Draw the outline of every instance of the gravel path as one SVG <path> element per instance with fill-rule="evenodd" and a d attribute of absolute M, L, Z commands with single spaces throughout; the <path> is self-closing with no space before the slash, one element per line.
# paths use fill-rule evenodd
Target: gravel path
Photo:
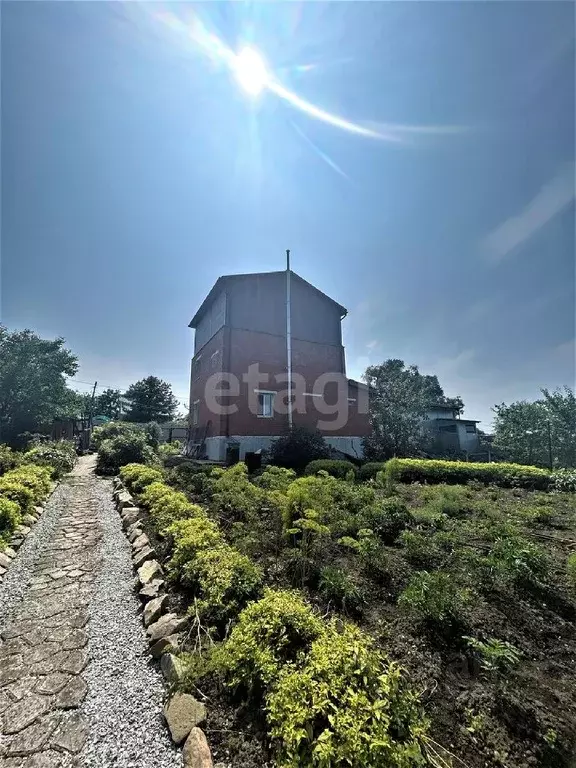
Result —
<path fill-rule="evenodd" d="M 162 699 L 165 693 L 161 676 L 149 662 L 146 639 L 138 613 L 140 604 L 134 593 L 130 551 L 112 503 L 110 482 L 93 476 L 93 457 L 83 457 L 49 500 L 42 516 L 20 549 L 0 587 L 0 761 L 1 768 L 69 768 L 83 766 L 129 768 L 170 768 L 182 765 L 180 752 L 172 746 L 161 716 Z"/>

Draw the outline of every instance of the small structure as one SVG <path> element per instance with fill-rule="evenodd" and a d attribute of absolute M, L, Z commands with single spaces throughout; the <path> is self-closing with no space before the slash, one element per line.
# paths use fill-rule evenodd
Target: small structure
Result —
<path fill-rule="evenodd" d="M 435 449 L 441 452 L 448 452 L 474 454 L 479 452 L 480 448 L 477 425 L 480 421 L 461 418 L 458 410 L 451 405 L 438 404 L 428 409 L 423 425 L 426 432 L 430 435 Z"/>

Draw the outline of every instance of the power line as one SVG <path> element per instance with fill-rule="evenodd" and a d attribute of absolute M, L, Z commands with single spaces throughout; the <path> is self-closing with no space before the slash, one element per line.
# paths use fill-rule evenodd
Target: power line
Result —
<path fill-rule="evenodd" d="M 107 384 L 97 384 L 96 389 L 100 390 L 109 389 L 114 389 L 124 391 L 129 388 L 126 386 L 118 386 Z M 68 378 L 68 381 L 89 386 L 90 387 L 94 387 L 94 382 L 91 382 L 80 380 L 73 378 Z M 186 407 L 189 405 L 188 401 L 176 397 L 177 401 L 182 405 Z"/>

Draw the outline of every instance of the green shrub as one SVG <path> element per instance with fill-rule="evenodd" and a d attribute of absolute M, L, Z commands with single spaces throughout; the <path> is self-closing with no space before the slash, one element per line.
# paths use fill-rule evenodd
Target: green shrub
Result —
<path fill-rule="evenodd" d="M 303 427 L 294 427 L 288 434 L 275 440 L 271 446 L 270 453 L 272 463 L 301 472 L 311 462 L 317 459 L 329 458 L 329 449 L 321 433 L 317 430 L 313 430 Z"/>
<path fill-rule="evenodd" d="M 143 428 L 146 441 L 155 451 L 157 450 L 163 437 L 162 427 L 156 422 L 152 421 L 145 424 Z"/>
<path fill-rule="evenodd" d="M 542 549 L 538 546 L 516 534 L 508 534 L 497 538 L 485 561 L 491 572 L 492 577 L 498 582 L 505 584 L 519 585 L 535 583 L 546 576 L 548 568 L 547 559 Z"/>
<path fill-rule="evenodd" d="M 50 467 L 51 469 L 53 478 L 58 478 L 72 471 L 77 457 L 75 446 L 71 441 L 51 441 L 37 445 L 23 455 L 23 462 L 26 464 L 31 464 Z"/>
<path fill-rule="evenodd" d="M 143 432 L 131 432 L 111 439 L 106 439 L 99 444 L 96 471 L 101 474 L 108 475 L 117 474 L 123 465 L 134 463 L 146 464 L 153 463 L 155 456 L 152 448 L 147 443 Z"/>
<path fill-rule="evenodd" d="M 333 603 L 339 608 L 345 611 L 359 612 L 364 601 L 361 591 L 352 579 L 347 571 L 336 566 L 328 565 L 321 569 L 319 581 L 319 590 L 322 596 L 328 601 Z"/>
<path fill-rule="evenodd" d="M 174 489 L 162 482 L 153 482 L 145 488 L 145 490 L 140 494 L 139 499 L 140 502 L 145 508 L 150 509 L 159 501 L 164 498 L 172 495 L 175 493 Z"/>
<path fill-rule="evenodd" d="M 173 441 L 170 443 L 164 443 L 158 446 L 158 453 L 161 459 L 164 459 L 169 457 L 179 455 L 182 453 L 182 447 L 179 441 Z"/>
<path fill-rule="evenodd" d="M 145 487 L 139 498 L 141 505 L 148 509 L 153 525 L 157 532 L 164 534 L 171 525 L 177 521 L 195 517 L 205 516 L 204 511 L 197 505 L 190 502 L 184 493 L 178 492 L 161 482 L 153 481 Z"/>
<path fill-rule="evenodd" d="M 131 463 L 120 468 L 120 476 L 131 492 L 138 494 L 142 493 L 150 484 L 157 482 L 163 482 L 163 475 L 162 471 L 145 465 Z"/>
<path fill-rule="evenodd" d="M 470 488 L 461 486 L 451 486 L 444 484 L 425 488 L 423 495 L 427 503 L 426 506 L 433 514 L 441 515 L 445 515 L 452 518 L 461 517 L 471 513 L 477 509 L 478 505 L 474 500 L 474 496 L 473 492 Z"/>
<path fill-rule="evenodd" d="M 33 511 L 34 503 L 34 494 L 30 489 L 17 480 L 11 480 L 1 477 L 0 480 L 0 497 L 7 499 L 14 502 L 18 505 L 19 511 L 23 515 Z"/>
<path fill-rule="evenodd" d="M 552 481 L 551 486 L 553 491 L 558 492 L 567 492 L 576 493 L 576 469 L 572 468 L 573 469 L 561 469 L 555 470 L 552 474 Z"/>
<path fill-rule="evenodd" d="M 44 500 L 50 492 L 52 486 L 51 481 L 51 469 L 44 466 L 24 465 L 8 472 L 3 477 L 4 480 L 19 482 L 26 487 L 32 492 L 34 503 L 38 504 Z"/>
<path fill-rule="evenodd" d="M 410 527 L 412 522 L 412 518 L 405 502 L 401 499 L 397 497 L 391 497 L 380 500 L 376 503 L 366 508 L 361 515 L 364 523 L 364 527 L 369 528 L 384 541 L 387 543 L 393 543 L 404 529 Z"/>
<path fill-rule="evenodd" d="M 287 668 L 276 688 L 271 691 L 267 701 L 267 714 L 277 751 L 276 764 L 281 768 L 300 768 L 348 765 L 375 768 L 382 766 L 416 766 L 426 764 L 421 743 L 427 726 L 419 712 L 416 695 L 405 688 L 400 668 L 395 663 L 388 663 L 369 637 L 348 622 L 340 630 L 335 623 L 330 623 L 325 631 L 312 643 L 306 663 L 299 669 Z"/>
<path fill-rule="evenodd" d="M 576 596 L 576 551 L 568 556 L 566 564 L 566 569 L 568 580 L 572 591 Z"/>
<path fill-rule="evenodd" d="M 470 602 L 471 596 L 469 590 L 458 585 L 453 574 L 441 571 L 432 572 L 422 571 L 414 574 L 406 588 L 399 597 L 398 604 L 416 619 L 431 625 L 444 628 L 463 623 L 466 610 Z"/>
<path fill-rule="evenodd" d="M 520 510 L 521 517 L 526 524 L 539 527 L 544 526 L 549 527 L 552 523 L 554 519 L 554 510 L 544 505 L 531 505 Z"/>
<path fill-rule="evenodd" d="M 351 471 L 355 477 L 357 473 L 357 468 L 352 462 L 344 460 L 326 459 L 318 459 L 309 463 L 304 470 L 304 475 L 315 475 L 321 470 L 326 472 L 332 476 L 341 479 L 346 479 Z"/>
<path fill-rule="evenodd" d="M 546 490 L 551 484 L 551 472 L 532 466 L 504 463 L 482 463 L 420 459 L 401 459 L 395 458 L 386 462 L 385 469 L 387 483 L 392 484 L 397 481 L 405 483 L 420 482 L 433 483 L 464 484 L 472 479 L 486 484 L 493 484 L 504 487 L 517 487 Z"/>
<path fill-rule="evenodd" d="M 6 472 L 15 468 L 22 462 L 22 454 L 14 451 L 8 446 L 0 443 L 0 476 Z"/>
<path fill-rule="evenodd" d="M 450 532 L 438 531 L 434 532 L 410 531 L 403 531 L 398 540 L 404 548 L 406 559 L 415 566 L 426 568 L 431 568 L 446 564 L 454 550 L 455 542 L 454 536 Z"/>
<path fill-rule="evenodd" d="M 483 641 L 473 637 L 464 636 L 464 638 L 479 660 L 480 666 L 487 671 L 494 672 L 498 671 L 502 672 L 507 670 L 518 663 L 522 656 L 521 652 L 514 646 L 506 641 L 502 641 L 496 638 L 490 637 Z"/>
<path fill-rule="evenodd" d="M 283 668 L 288 664 L 297 666 L 302 664 L 311 644 L 323 631 L 323 622 L 295 591 L 265 589 L 263 597 L 243 610 L 227 641 L 217 652 L 218 664 L 226 678 L 227 684 L 233 687 L 239 686 L 256 695 L 260 695 L 271 685 L 277 682 Z"/>
<path fill-rule="evenodd" d="M 367 462 L 361 466 L 358 470 L 358 480 L 363 481 L 374 480 L 379 472 L 384 469 L 386 463 L 382 462 Z"/>
<path fill-rule="evenodd" d="M 18 503 L 0 495 L 0 538 L 5 534 L 10 534 L 21 522 L 21 515 Z"/>
<path fill-rule="evenodd" d="M 120 421 L 113 421 L 105 424 L 99 427 L 95 427 L 92 433 L 91 440 L 91 446 L 98 451 L 102 443 L 106 440 L 110 440 L 120 436 L 124 437 L 138 433 L 142 433 L 142 429 L 133 424 Z"/>
<path fill-rule="evenodd" d="M 293 470 L 281 467 L 271 465 L 266 467 L 260 476 L 255 478 L 253 482 L 257 486 L 267 490 L 274 491 L 286 492 L 291 483 L 296 479 L 296 474 Z"/>
<path fill-rule="evenodd" d="M 211 492 L 212 486 L 211 476 L 214 465 L 200 465 L 182 464 L 173 468 L 165 469 L 166 483 L 193 495 Z"/>
<path fill-rule="evenodd" d="M 210 548 L 222 546 L 223 541 L 217 525 L 203 514 L 189 519 L 176 521 L 168 529 L 168 533 L 174 538 L 174 550 L 169 563 L 170 572 L 178 579 L 184 576 L 188 564 L 194 560 L 199 552 Z"/>
<path fill-rule="evenodd" d="M 247 467 L 244 463 L 238 463 L 229 469 L 219 472 L 213 471 L 211 487 L 212 491 L 211 507 L 215 515 L 227 521 L 239 521 L 254 513 L 266 498 L 266 494 L 264 490 L 255 486 L 249 479 Z"/>
<path fill-rule="evenodd" d="M 257 598 L 261 588 L 263 577 L 261 569 L 248 558 L 227 544 L 221 545 L 198 551 L 196 555 L 188 561 L 182 570 L 181 580 L 187 586 L 193 589 L 197 600 L 196 607 L 201 618 L 210 623 L 222 623 L 236 617 L 249 601 Z"/>

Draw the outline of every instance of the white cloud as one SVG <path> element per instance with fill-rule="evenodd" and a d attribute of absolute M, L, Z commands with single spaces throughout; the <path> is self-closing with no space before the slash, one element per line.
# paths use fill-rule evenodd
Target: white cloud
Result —
<path fill-rule="evenodd" d="M 484 238 L 482 245 L 482 250 L 487 259 L 495 263 L 499 262 L 512 253 L 527 241 L 546 224 L 571 204 L 575 196 L 575 166 L 571 164 L 562 169 L 553 179 L 544 185 L 522 211 L 506 220 Z"/>

